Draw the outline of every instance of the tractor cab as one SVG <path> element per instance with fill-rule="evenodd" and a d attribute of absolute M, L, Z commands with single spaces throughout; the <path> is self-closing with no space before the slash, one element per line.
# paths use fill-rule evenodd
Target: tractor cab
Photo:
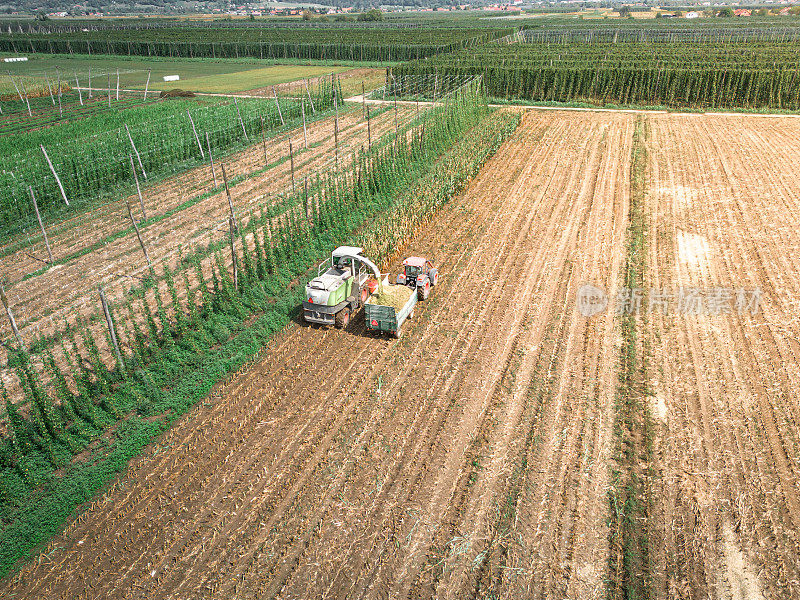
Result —
<path fill-rule="evenodd" d="M 404 271 L 397 276 L 397 284 L 417 289 L 419 299 L 426 300 L 430 292 L 430 288 L 434 286 L 438 283 L 438 274 L 437 270 L 430 261 L 424 258 L 411 256 L 403 261 Z"/>

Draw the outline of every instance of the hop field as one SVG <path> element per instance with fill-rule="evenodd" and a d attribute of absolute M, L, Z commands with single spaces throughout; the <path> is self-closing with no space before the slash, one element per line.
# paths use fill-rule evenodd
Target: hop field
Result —
<path fill-rule="evenodd" d="M 405 63 L 392 69 L 397 76 L 412 75 L 466 76 L 482 74 L 488 96 L 502 99 L 535 102 L 548 102 L 680 107 L 687 108 L 761 108 L 797 110 L 800 106 L 800 41 L 718 41 L 714 42 L 668 41 L 641 42 L 625 41 L 574 41 L 563 38 L 556 42 L 526 41 L 530 36 L 511 37 L 508 43 L 488 43 L 475 48 L 436 56 L 427 60 Z"/>
<path fill-rule="evenodd" d="M 41 34 L 35 33 L 0 33 L 0 51 L 34 53 L 89 54 L 183 58 L 237 58 L 368 61 L 395 61 L 423 58 L 440 52 L 454 50 L 509 34 L 514 30 L 506 26 L 449 28 L 445 27 L 404 28 L 390 27 L 305 27 L 293 26 L 280 28 L 214 27 L 183 27 L 134 30 L 130 29 L 101 29 L 89 31 L 70 31 Z"/>
<path fill-rule="evenodd" d="M 30 131 L 23 135 L 0 135 L 0 220 L 4 224 L 0 231 L 9 234 L 36 221 L 28 187 L 32 187 L 44 217 L 79 210 L 83 204 L 113 197 L 121 187 L 130 187 L 133 182 L 131 161 L 135 160 L 139 177 L 144 181 L 173 174 L 206 159 L 206 153 L 222 155 L 272 134 L 276 130 L 302 122 L 304 113 L 308 122 L 333 106 L 334 97 L 341 98 L 332 78 L 321 80 L 301 98 L 174 99 L 132 106 L 126 101 L 109 100 L 110 109 L 101 101 L 94 101 L 97 111 L 88 116 L 59 122 L 57 126 Z M 9 128 L 19 122 L 6 117 Z"/>

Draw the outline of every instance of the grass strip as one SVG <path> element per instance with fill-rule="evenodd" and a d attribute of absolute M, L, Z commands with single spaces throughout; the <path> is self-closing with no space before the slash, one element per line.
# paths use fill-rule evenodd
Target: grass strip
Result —
<path fill-rule="evenodd" d="M 652 423 L 648 407 L 648 362 L 640 332 L 647 327 L 646 313 L 627 303 L 619 317 L 622 342 L 619 363 L 614 425 L 616 453 L 608 496 L 610 507 L 610 555 L 608 596 L 613 600 L 639 600 L 651 597 L 651 573 L 648 532 L 651 503 L 652 459 Z M 645 118 L 640 116 L 636 122 L 633 139 L 630 172 L 631 197 L 626 242 L 626 260 L 622 283 L 623 293 L 644 289 L 647 248 L 646 195 L 647 131 Z"/>

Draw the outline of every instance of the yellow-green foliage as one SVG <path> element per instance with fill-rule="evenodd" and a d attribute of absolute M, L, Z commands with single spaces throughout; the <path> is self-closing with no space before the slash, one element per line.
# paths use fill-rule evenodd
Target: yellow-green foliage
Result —
<path fill-rule="evenodd" d="M 401 285 L 384 285 L 381 290 L 370 298 L 366 303 L 371 304 L 385 306 L 390 306 L 399 311 L 408 301 L 413 291 L 408 287 Z"/>

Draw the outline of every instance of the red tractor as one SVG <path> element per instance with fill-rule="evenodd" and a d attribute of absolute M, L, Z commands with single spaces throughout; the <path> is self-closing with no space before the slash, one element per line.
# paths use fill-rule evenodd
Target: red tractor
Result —
<path fill-rule="evenodd" d="M 406 286 L 417 290 L 418 300 L 424 300 L 428 298 L 431 288 L 438 284 L 438 271 L 429 260 L 421 257 L 409 257 L 403 261 L 404 272 L 397 276 L 397 284 Z"/>

